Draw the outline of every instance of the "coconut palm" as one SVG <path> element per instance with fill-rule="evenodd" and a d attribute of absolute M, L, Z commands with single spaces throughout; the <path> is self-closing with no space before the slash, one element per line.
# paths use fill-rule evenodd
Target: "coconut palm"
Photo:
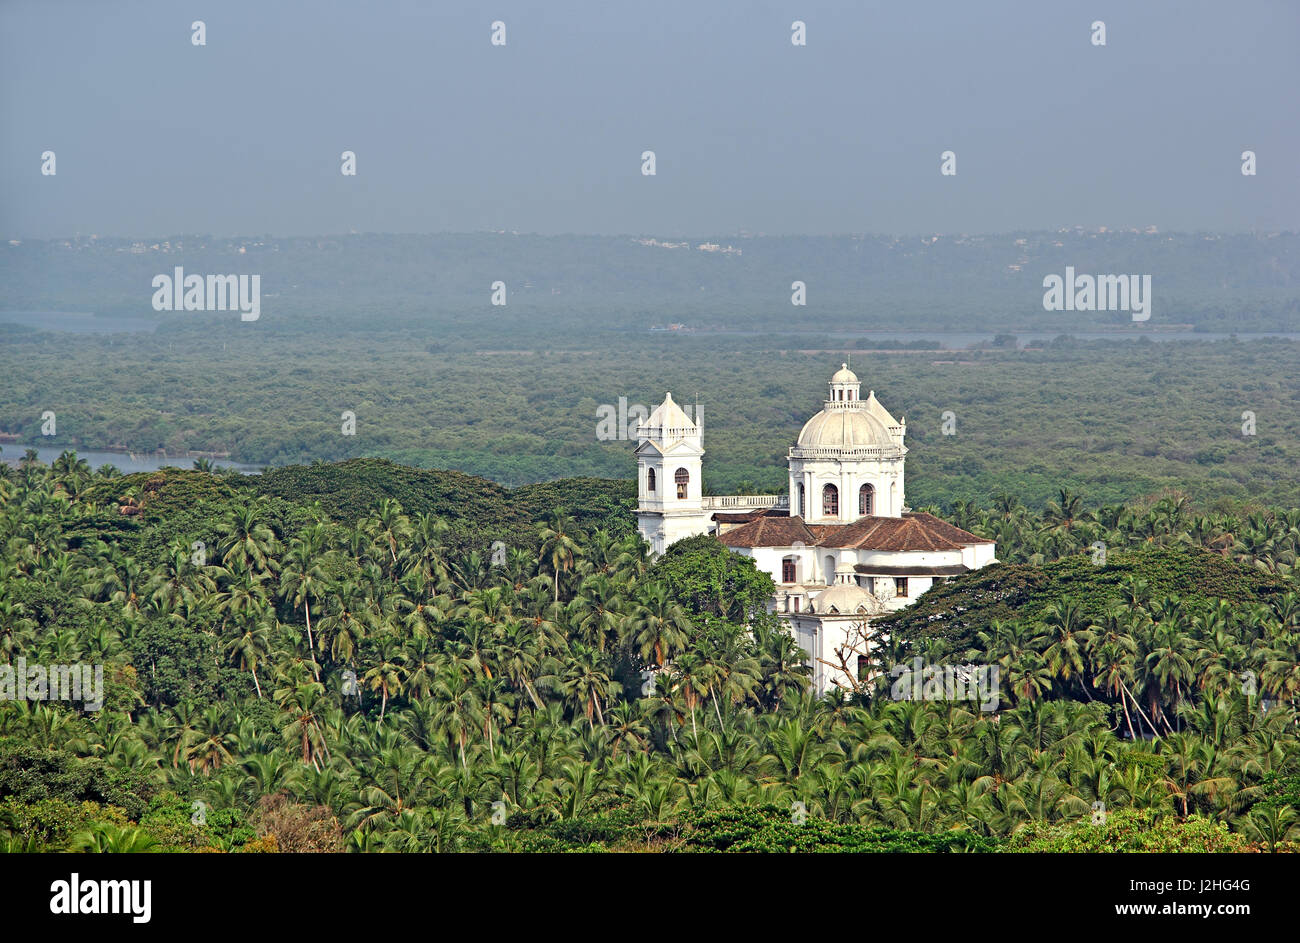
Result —
<path fill-rule="evenodd" d="M 538 530 L 542 543 L 542 555 L 552 569 L 554 580 L 554 602 L 559 603 L 559 586 L 561 574 L 572 569 L 580 552 L 577 536 L 576 521 L 562 508 L 557 508 L 548 515 L 546 524 Z"/>
<path fill-rule="evenodd" d="M 645 662 L 662 669 L 667 660 L 685 645 L 693 627 L 686 610 L 671 597 L 666 586 L 659 582 L 642 588 L 635 613 L 626 625 L 626 635 Z"/>
<path fill-rule="evenodd" d="M 319 669 L 315 662 L 315 649 L 311 618 L 311 604 L 328 591 L 328 579 L 321 565 L 324 540 L 323 530 L 318 525 L 291 541 L 283 557 L 278 593 L 296 610 L 300 607 L 304 610 L 306 631 L 316 679 L 319 680 Z"/>

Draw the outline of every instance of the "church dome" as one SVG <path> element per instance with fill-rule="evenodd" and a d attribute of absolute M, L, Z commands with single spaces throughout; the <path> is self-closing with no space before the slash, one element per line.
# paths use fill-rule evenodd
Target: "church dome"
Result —
<path fill-rule="evenodd" d="M 798 447 L 825 448 L 891 447 L 895 444 L 888 431 L 880 420 L 863 408 L 833 408 L 823 410 L 815 415 L 803 426 L 797 441 Z"/>
<path fill-rule="evenodd" d="M 810 609 L 814 614 L 823 615 L 833 614 L 844 615 L 882 615 L 886 610 L 880 600 L 855 583 L 839 583 L 818 594 L 811 602 Z"/>

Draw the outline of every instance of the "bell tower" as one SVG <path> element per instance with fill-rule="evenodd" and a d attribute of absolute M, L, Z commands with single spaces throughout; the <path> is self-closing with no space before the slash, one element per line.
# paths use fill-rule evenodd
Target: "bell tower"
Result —
<path fill-rule="evenodd" d="M 698 408 L 693 421 L 667 393 L 665 399 L 637 429 L 638 499 L 638 528 L 655 553 L 661 553 L 670 544 L 685 537 L 708 532 L 709 524 L 702 497 L 702 424 Z"/>

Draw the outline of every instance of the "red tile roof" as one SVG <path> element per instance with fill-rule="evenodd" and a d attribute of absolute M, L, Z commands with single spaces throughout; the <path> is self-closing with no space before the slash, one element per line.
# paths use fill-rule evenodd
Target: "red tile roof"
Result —
<path fill-rule="evenodd" d="M 720 536 L 719 540 L 726 546 L 747 548 L 764 547 L 790 547 L 797 541 L 807 546 L 892 552 L 958 550 L 968 544 L 992 542 L 956 527 L 928 513 L 905 513 L 901 518 L 865 516 L 849 524 L 835 525 L 809 525 L 799 517 L 761 518 L 736 528 Z"/>
<path fill-rule="evenodd" d="M 712 520 L 724 523 L 746 523 L 762 517 L 790 517 L 787 509 L 766 508 L 742 512 L 718 512 L 712 515 Z"/>
<path fill-rule="evenodd" d="M 818 535 L 798 516 L 792 517 L 762 517 L 722 534 L 719 539 L 724 545 L 738 547 L 788 547 L 794 545 L 797 541 L 807 546 L 817 546 Z"/>

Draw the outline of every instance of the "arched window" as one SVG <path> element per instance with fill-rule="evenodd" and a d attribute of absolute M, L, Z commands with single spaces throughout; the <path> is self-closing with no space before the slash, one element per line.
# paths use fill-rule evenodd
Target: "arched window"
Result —
<path fill-rule="evenodd" d="M 838 516 L 838 490 L 836 486 L 832 484 L 826 484 L 823 490 L 823 515 L 828 516 Z"/>
<path fill-rule="evenodd" d="M 656 490 L 656 473 L 654 468 L 648 469 L 647 486 L 647 491 L 653 494 Z"/>
<path fill-rule="evenodd" d="M 804 499 L 805 495 L 805 486 L 800 482 L 797 486 L 797 515 L 802 518 L 805 514 L 805 503 Z"/>
<path fill-rule="evenodd" d="M 871 515 L 874 513 L 874 487 L 869 484 L 863 484 L 859 491 L 859 505 L 858 512 L 860 516 Z"/>
<path fill-rule="evenodd" d="M 674 477 L 678 499 L 686 499 L 688 495 L 689 473 L 685 468 L 679 468 L 675 473 Z"/>

